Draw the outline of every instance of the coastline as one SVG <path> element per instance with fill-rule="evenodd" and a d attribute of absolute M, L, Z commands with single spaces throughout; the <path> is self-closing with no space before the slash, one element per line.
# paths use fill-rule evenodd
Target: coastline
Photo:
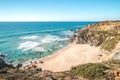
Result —
<path fill-rule="evenodd" d="M 72 46 L 73 43 L 69 43 L 69 44 L 61 49 L 56 51 L 51 54 L 40 59 L 37 59 L 43 61 L 48 60 L 48 59 L 57 55 L 61 53 L 60 52 L 66 49 L 71 46 Z"/>
<path fill-rule="evenodd" d="M 88 44 L 77 44 L 74 42 L 70 44 L 69 44 L 65 47 L 57 51 L 52 54 L 41 59 L 40 59 L 33 61 L 26 66 L 23 67 L 28 68 L 33 68 L 33 66 L 40 67 L 44 70 L 47 70 L 55 72 L 67 71 L 71 69 L 73 67 L 81 64 L 92 63 L 100 63 L 103 61 L 99 58 L 102 58 L 98 55 L 104 55 L 105 57 L 104 53 L 102 53 L 99 49 L 101 48 L 97 47 L 91 46 Z"/>
<path fill-rule="evenodd" d="M 24 67 L 31 64 L 32 61 L 33 63 L 37 61 L 42 61 L 47 59 L 51 57 L 56 55 L 61 51 L 72 45 L 74 43 L 69 43 L 69 44 L 62 48 L 58 50 L 57 50 L 51 54 L 50 54 L 39 59 L 34 59 L 27 61 L 24 63 L 23 62 L 23 67 Z"/>

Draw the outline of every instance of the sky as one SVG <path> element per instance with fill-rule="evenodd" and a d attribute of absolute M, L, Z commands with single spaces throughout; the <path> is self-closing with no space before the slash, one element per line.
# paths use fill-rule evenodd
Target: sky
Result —
<path fill-rule="evenodd" d="M 120 20 L 120 0 L 0 0 L 0 21 L 94 21 L 111 20 Z"/>

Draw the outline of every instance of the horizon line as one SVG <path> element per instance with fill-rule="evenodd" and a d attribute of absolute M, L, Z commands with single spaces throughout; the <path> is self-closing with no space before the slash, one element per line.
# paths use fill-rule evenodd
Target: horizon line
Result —
<path fill-rule="evenodd" d="M 0 21 L 1 22 L 101 22 L 99 21 Z"/>
<path fill-rule="evenodd" d="M 115 20 L 87 20 L 89 21 L 85 20 L 87 21 L 84 20 L 82 21 L 0 21 L 1 22 L 95 22 L 108 21 L 117 21 Z"/>
<path fill-rule="evenodd" d="M 109 19 L 111 20 L 83 20 L 77 21 L 79 20 L 73 21 L 0 21 L 1 22 L 95 22 L 108 21 L 120 21 L 120 20 L 116 19 L 117 20 L 113 20 Z"/>

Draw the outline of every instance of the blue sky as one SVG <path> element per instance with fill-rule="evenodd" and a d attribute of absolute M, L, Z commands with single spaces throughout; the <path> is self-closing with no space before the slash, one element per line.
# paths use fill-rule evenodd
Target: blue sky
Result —
<path fill-rule="evenodd" d="M 110 20 L 116 20 L 120 19 L 120 0 L 0 0 L 0 21 L 93 21 Z"/>

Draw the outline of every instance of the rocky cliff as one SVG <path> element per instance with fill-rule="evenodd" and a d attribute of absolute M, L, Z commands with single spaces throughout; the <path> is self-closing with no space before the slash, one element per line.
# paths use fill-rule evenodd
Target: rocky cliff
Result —
<path fill-rule="evenodd" d="M 77 43 L 82 44 L 88 43 L 92 46 L 99 46 L 103 52 L 107 54 L 108 55 L 110 59 L 120 60 L 120 21 L 105 21 L 103 22 L 102 22 L 94 24 L 90 24 L 82 29 L 83 30 L 79 30 L 78 33 L 77 38 L 76 36 Z"/>

